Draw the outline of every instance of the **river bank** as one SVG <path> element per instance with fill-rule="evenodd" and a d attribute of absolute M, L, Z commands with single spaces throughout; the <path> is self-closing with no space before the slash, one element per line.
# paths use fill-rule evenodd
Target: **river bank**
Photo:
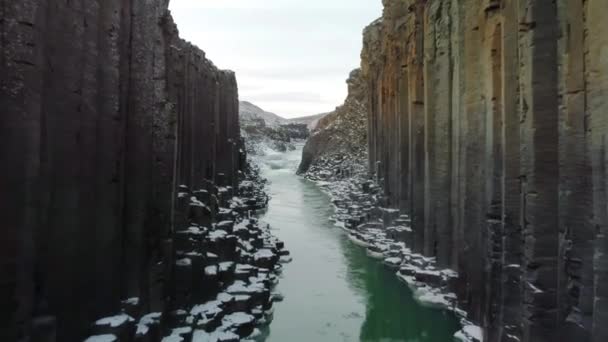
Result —
<path fill-rule="evenodd" d="M 458 273 L 451 269 L 438 267 L 435 258 L 425 256 L 412 250 L 412 246 L 416 243 L 409 216 L 400 214 L 399 210 L 384 207 L 385 199 L 380 188 L 374 180 L 369 178 L 368 173 L 361 158 L 345 158 L 339 160 L 333 159 L 322 159 L 309 169 L 305 176 L 307 180 L 313 182 L 331 198 L 335 213 L 331 218 L 335 224 L 344 230 L 351 242 L 365 250 L 366 255 L 379 261 L 410 289 L 417 304 L 426 307 L 452 311 L 458 319 L 462 329 L 454 333 L 453 339 L 458 341 L 475 342 L 483 340 L 481 328 L 470 321 L 467 312 L 458 307 L 458 299 L 454 289 L 457 285 Z"/>

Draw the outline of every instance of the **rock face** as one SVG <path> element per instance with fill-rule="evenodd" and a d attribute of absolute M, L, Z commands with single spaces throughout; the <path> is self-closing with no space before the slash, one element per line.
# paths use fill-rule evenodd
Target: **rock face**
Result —
<path fill-rule="evenodd" d="M 343 105 L 319 119 L 303 150 L 301 163 L 298 169 L 298 173 L 307 173 L 312 166 L 319 166 L 331 163 L 332 169 L 340 170 L 341 166 L 331 162 L 345 163 L 357 163 L 366 158 L 367 144 L 367 126 L 366 117 L 367 85 L 363 78 L 360 69 L 352 71 L 347 81 L 348 87 L 348 95 Z"/>
<path fill-rule="evenodd" d="M 413 250 L 436 258 L 439 265 L 458 270 L 457 292 L 462 305 L 485 329 L 486 341 L 608 341 L 608 213 L 607 202 L 608 100 L 608 23 L 604 18 L 608 5 L 604 0 L 573 1 L 511 0 L 385 0 L 383 17 L 365 29 L 361 68 L 369 88 L 369 165 L 384 189 L 387 204 L 411 216 L 414 233 Z"/>
<path fill-rule="evenodd" d="M 2 0 L 0 7 L 1 34 L 0 161 L 2 172 L 0 179 L 0 220 L 3 230 L 0 248 L 0 341 L 77 341 L 84 337 L 91 322 L 119 311 L 121 299 L 138 297 L 144 311 L 163 311 L 170 309 L 176 297 L 174 263 L 174 232 L 184 227 L 175 214 L 178 186 L 183 185 L 190 189 L 238 189 L 238 174 L 244 165 L 239 127 L 237 86 L 233 72 L 218 70 L 199 49 L 180 39 L 167 7 L 168 0 L 85 1 Z"/>

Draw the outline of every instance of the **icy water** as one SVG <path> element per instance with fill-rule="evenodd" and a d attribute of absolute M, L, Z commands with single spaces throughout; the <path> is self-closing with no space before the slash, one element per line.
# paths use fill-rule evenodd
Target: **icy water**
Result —
<path fill-rule="evenodd" d="M 262 158 L 264 176 L 270 181 L 269 190 L 271 198 L 268 210 L 261 220 L 270 223 L 276 235 L 285 242 L 294 259 L 292 263 L 285 265 L 282 278 L 277 288 L 285 297 L 284 301 L 275 304 L 274 320 L 266 333 L 268 342 L 315 342 L 364 341 L 451 342 L 455 331 L 459 329 L 457 321 L 451 314 L 419 306 L 413 299 L 410 290 L 379 262 L 366 256 L 364 249 L 351 243 L 342 230 L 328 220 L 333 211 L 329 198 L 315 184 L 294 175 L 300 159 L 301 149 L 282 154 L 271 154 Z"/>

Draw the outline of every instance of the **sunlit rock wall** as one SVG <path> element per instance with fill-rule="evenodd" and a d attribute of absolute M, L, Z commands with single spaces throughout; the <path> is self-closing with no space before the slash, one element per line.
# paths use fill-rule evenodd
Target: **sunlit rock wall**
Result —
<path fill-rule="evenodd" d="M 520 0 L 385 0 L 383 17 L 365 30 L 362 68 L 369 86 L 369 165 L 385 189 L 388 205 L 411 215 L 416 236 L 414 249 L 437 258 L 441 265 L 456 269 L 461 274 L 457 291 L 462 304 L 485 329 L 487 341 L 608 341 L 608 216 L 607 212 L 608 86 L 608 4 L 605 0 Z"/>
<path fill-rule="evenodd" d="M 146 310 L 163 311 L 171 295 L 173 254 L 172 239 L 175 190 L 180 184 L 199 190 L 206 178 L 222 185 L 236 185 L 238 171 L 241 166 L 237 86 L 233 73 L 219 70 L 195 47 L 181 40 L 168 12 L 166 0 L 134 1 L 106 0 L 102 1 L 2 0 L 0 4 L 0 72 L 1 78 L 0 109 L 0 220 L 2 227 L 0 249 L 0 341 L 41 341 L 56 332 L 56 341 L 75 341 L 83 337 L 90 321 L 117 311 L 120 299 L 139 296 Z"/>

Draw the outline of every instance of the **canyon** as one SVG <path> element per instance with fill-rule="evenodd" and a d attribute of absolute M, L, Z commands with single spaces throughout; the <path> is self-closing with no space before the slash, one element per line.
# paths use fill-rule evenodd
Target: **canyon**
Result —
<path fill-rule="evenodd" d="M 362 328 L 358 340 L 405 339 L 507 342 L 608 341 L 608 249 L 608 29 L 606 0 L 383 0 L 383 15 L 363 30 L 360 68 L 350 72 L 346 102 L 332 112 L 288 120 L 239 99 L 236 73 L 217 68 L 199 48 L 182 39 L 165 0 L 110 0 L 106 1 L 0 0 L 0 167 L 0 221 L 5 229 L 0 244 L 0 341 L 192 341 L 285 340 L 306 323 L 308 339 L 356 339 L 354 329 Z M 308 304 L 335 306 L 306 321 L 288 315 L 301 315 L 299 296 Z M 273 303 L 284 299 L 273 288 L 283 278 L 288 296 L 272 333 Z M 292 261 L 284 242 L 273 235 L 292 240 L 298 259 L 283 276 L 283 264 Z M 313 266 L 324 274 L 323 281 L 308 275 Z M 342 303 L 350 312 L 332 311 Z"/>

